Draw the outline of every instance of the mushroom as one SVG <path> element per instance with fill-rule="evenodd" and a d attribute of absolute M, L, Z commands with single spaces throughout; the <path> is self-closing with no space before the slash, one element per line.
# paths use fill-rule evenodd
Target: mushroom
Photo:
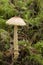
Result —
<path fill-rule="evenodd" d="M 25 26 L 26 24 L 22 18 L 18 17 L 13 17 L 9 19 L 9 20 L 5 23 L 9 25 L 14 25 L 14 57 L 15 59 L 18 58 L 19 53 L 18 40 L 18 32 L 17 34 L 18 30 L 18 26 Z"/>

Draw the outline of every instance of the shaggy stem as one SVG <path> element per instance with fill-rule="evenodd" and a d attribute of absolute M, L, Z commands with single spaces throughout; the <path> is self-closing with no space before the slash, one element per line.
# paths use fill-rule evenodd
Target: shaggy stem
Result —
<path fill-rule="evenodd" d="M 19 54 L 18 49 L 19 49 L 18 46 L 18 32 L 17 34 L 18 29 L 16 25 L 14 28 L 14 59 L 17 59 Z"/>

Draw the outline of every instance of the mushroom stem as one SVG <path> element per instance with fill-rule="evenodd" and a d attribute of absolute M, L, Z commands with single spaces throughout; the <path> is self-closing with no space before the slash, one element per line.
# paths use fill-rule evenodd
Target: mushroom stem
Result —
<path fill-rule="evenodd" d="M 14 59 L 17 59 L 19 54 L 18 48 L 19 50 L 18 45 L 18 35 L 17 30 L 18 32 L 18 27 L 16 26 L 14 26 Z"/>

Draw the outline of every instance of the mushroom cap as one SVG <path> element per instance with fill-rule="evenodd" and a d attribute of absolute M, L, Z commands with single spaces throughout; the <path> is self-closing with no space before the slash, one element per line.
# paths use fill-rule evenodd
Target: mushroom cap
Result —
<path fill-rule="evenodd" d="M 6 24 L 11 25 L 23 26 L 27 25 L 26 24 L 22 18 L 18 17 L 13 17 L 9 19 L 6 23 Z"/>

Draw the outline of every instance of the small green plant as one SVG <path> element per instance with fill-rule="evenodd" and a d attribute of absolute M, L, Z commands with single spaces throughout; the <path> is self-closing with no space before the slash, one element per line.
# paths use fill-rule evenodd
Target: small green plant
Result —
<path fill-rule="evenodd" d="M 41 53 L 42 51 L 41 50 L 43 47 L 43 41 L 40 41 L 35 44 L 34 45 L 34 49 L 35 47 L 38 51 L 39 52 Z"/>
<path fill-rule="evenodd" d="M 7 31 L 6 31 L 2 29 L 0 29 L 0 50 L 3 50 L 1 51 L 9 49 L 10 45 L 9 42 L 10 44 L 10 37 Z"/>

